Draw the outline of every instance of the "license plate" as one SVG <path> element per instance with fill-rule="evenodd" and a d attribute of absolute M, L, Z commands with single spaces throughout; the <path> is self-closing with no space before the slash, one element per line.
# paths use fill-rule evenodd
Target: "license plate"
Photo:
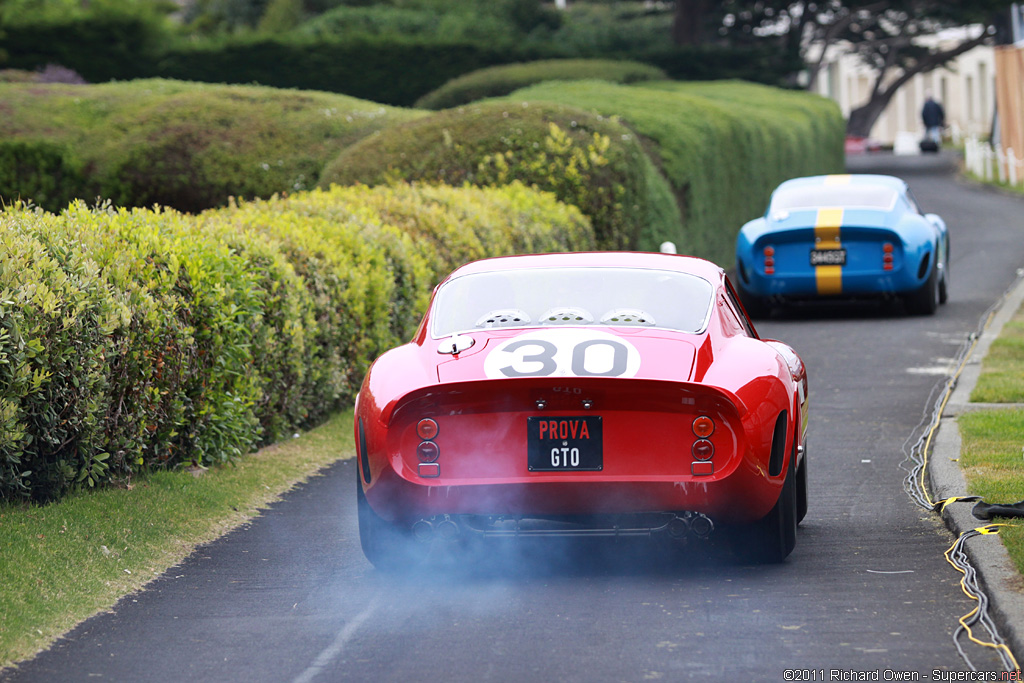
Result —
<path fill-rule="evenodd" d="M 527 418 L 528 470 L 533 471 L 598 471 L 603 469 L 602 417 L 598 416 L 573 416 L 543 417 L 533 416 Z"/>
<path fill-rule="evenodd" d="M 810 266 L 835 265 L 841 266 L 846 265 L 847 253 L 845 249 L 817 249 L 810 252 Z"/>

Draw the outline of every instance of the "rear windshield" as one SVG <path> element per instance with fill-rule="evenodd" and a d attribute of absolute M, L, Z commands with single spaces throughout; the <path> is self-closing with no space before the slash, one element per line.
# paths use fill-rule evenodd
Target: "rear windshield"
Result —
<path fill-rule="evenodd" d="M 850 208 L 868 208 L 891 210 L 897 199 L 897 191 L 888 187 L 873 185 L 846 185 L 837 187 L 823 186 L 803 186 L 778 190 L 772 198 L 770 212 L 825 207 Z"/>
<path fill-rule="evenodd" d="M 714 288 L 707 280 L 691 275 L 667 270 L 598 267 L 572 267 L 511 270 L 466 275 L 449 280 L 436 294 L 432 316 L 432 335 L 438 339 L 459 332 L 499 327 L 530 327 L 562 325 L 644 326 L 665 328 L 693 333 L 702 332 L 708 319 Z"/>

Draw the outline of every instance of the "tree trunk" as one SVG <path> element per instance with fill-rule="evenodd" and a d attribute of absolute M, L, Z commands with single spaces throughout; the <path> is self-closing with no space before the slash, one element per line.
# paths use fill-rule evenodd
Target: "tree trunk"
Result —
<path fill-rule="evenodd" d="M 696 46 L 704 43 L 707 8 L 707 0 L 675 0 L 675 5 L 672 29 L 673 42 L 677 45 L 683 45 Z"/>
<path fill-rule="evenodd" d="M 877 97 L 850 111 L 846 132 L 848 136 L 863 137 L 868 137 L 873 126 L 888 104 L 891 99 L 891 94 L 885 97 Z"/>

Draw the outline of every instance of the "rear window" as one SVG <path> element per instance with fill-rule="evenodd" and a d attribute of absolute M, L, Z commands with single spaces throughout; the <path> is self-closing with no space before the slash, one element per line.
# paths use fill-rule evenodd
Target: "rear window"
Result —
<path fill-rule="evenodd" d="M 666 270 L 598 267 L 573 267 L 509 270 L 465 275 L 448 280 L 437 292 L 432 313 L 432 335 L 437 339 L 460 332 L 499 327 L 532 327 L 562 325 L 639 326 L 665 328 L 693 333 L 701 332 L 706 325 L 712 302 L 713 286 L 706 280 L 689 274 Z"/>
<path fill-rule="evenodd" d="M 894 207 L 898 194 L 896 190 L 887 187 L 874 185 L 846 185 L 837 187 L 821 186 L 805 186 L 780 189 L 773 195 L 769 212 L 788 211 L 824 207 L 851 208 L 868 208 L 890 210 Z"/>

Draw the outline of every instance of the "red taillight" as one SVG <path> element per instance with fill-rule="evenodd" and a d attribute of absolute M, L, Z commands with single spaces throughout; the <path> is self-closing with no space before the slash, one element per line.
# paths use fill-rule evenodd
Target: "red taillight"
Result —
<path fill-rule="evenodd" d="M 436 443 L 429 441 L 424 441 L 417 445 L 417 456 L 421 462 L 435 462 L 439 456 L 439 448 Z"/>
<path fill-rule="evenodd" d="M 424 418 L 419 421 L 416 428 L 417 434 L 420 438 L 428 441 L 432 440 L 437 436 L 439 429 L 438 424 L 432 418 Z"/>
<path fill-rule="evenodd" d="M 894 245 L 891 243 L 883 243 L 883 270 L 889 271 L 894 269 Z"/>
<path fill-rule="evenodd" d="M 763 251 L 765 262 L 764 260 L 765 274 L 769 275 L 774 274 L 775 270 L 774 268 L 775 262 L 774 260 L 775 250 L 772 246 L 766 246 Z"/>
<path fill-rule="evenodd" d="M 714 455 L 714 447 L 711 441 L 704 439 L 700 439 L 693 444 L 692 449 L 692 454 L 695 459 L 701 461 L 709 460 Z"/>
<path fill-rule="evenodd" d="M 693 433 L 700 438 L 705 439 L 714 433 L 715 426 L 713 421 L 709 416 L 701 415 L 694 420 L 692 425 Z"/>

